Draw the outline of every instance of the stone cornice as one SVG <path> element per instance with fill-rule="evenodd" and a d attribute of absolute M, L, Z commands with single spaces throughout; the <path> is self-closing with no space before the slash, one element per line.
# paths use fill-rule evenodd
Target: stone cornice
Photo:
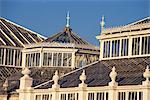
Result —
<path fill-rule="evenodd" d="M 29 49 L 33 48 L 44 47 L 57 48 L 81 48 L 86 49 L 99 50 L 99 48 L 95 46 L 81 45 L 82 44 L 77 45 L 79 44 L 65 43 L 59 43 L 53 42 L 55 43 L 50 43 L 42 42 L 44 43 L 39 43 L 28 45 L 25 46 L 25 49 Z"/>

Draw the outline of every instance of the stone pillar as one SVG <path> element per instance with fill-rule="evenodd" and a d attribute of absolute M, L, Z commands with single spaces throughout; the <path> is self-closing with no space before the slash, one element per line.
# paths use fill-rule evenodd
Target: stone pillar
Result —
<path fill-rule="evenodd" d="M 31 73 L 31 72 L 28 67 L 24 67 L 22 73 L 24 76 L 20 78 L 20 87 L 17 91 L 19 94 L 19 100 L 33 100 L 34 98 L 34 94 L 32 93 L 33 89 L 31 86 L 32 86 L 33 79 L 28 75 Z"/>
<path fill-rule="evenodd" d="M 7 93 L 8 87 L 8 79 L 6 79 L 3 85 L 4 92 L 5 90 Z"/>
<path fill-rule="evenodd" d="M 7 100 L 8 96 L 8 92 L 7 94 L 8 88 L 8 79 L 6 79 L 3 85 L 3 89 L 5 93 L 2 95 L 0 95 L 0 100 Z"/>
<path fill-rule="evenodd" d="M 79 95 L 79 100 L 87 100 L 87 97 L 86 99 L 87 95 L 86 91 L 87 85 L 88 84 L 85 84 L 86 77 L 85 72 L 85 70 L 83 70 L 82 75 L 81 73 L 80 78 L 81 82 L 78 87 Z"/>
<path fill-rule="evenodd" d="M 60 85 L 58 83 L 59 78 L 57 69 L 55 73 L 55 75 L 53 77 L 54 84 L 52 86 L 52 100 L 59 100 L 59 91 Z"/>
<path fill-rule="evenodd" d="M 146 68 L 144 73 L 143 74 L 144 78 L 146 78 L 146 80 L 142 82 L 143 88 L 143 100 L 150 100 L 150 79 L 149 81 L 150 77 L 150 70 L 148 65 L 147 68 Z"/>
<path fill-rule="evenodd" d="M 9 97 L 6 95 L 0 95 L 0 100 L 9 100 L 7 98 Z"/>
<path fill-rule="evenodd" d="M 109 99 L 107 100 L 117 100 L 117 93 L 116 89 L 118 85 L 119 84 L 115 81 L 116 79 L 117 74 L 115 70 L 115 67 L 113 67 L 111 72 L 109 76 L 110 76 L 111 80 L 111 82 L 109 82 Z"/>

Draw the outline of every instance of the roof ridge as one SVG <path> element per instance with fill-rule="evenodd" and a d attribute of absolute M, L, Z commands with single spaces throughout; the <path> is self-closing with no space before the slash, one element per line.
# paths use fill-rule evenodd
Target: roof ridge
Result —
<path fill-rule="evenodd" d="M 136 21 L 135 21 L 128 24 L 121 25 L 113 26 L 106 28 L 103 29 L 105 30 L 109 30 L 119 28 L 123 28 L 131 26 L 138 23 L 147 19 L 150 19 L 150 16 Z"/>
<path fill-rule="evenodd" d="M 70 43 L 82 45 L 81 44 L 92 46 L 96 46 L 90 43 L 85 39 L 81 38 L 77 33 L 73 32 L 71 28 L 69 27 L 70 28 L 65 27 L 64 29 L 65 30 L 58 33 L 56 33 L 50 36 L 45 40 L 42 42 L 53 42 L 53 41 L 57 42 L 61 43 L 59 42 L 66 43 Z"/>
<path fill-rule="evenodd" d="M 94 62 L 84 66 L 83 67 L 72 71 L 65 74 L 59 77 L 62 78 L 68 75 L 83 69 L 90 66 L 99 62 L 100 61 L 96 61 Z M 48 81 L 33 87 L 34 89 L 46 84 L 47 84 L 53 81 L 54 80 L 50 80 Z"/>
<path fill-rule="evenodd" d="M 61 32 L 54 34 L 46 39 L 41 42 L 46 42 L 46 40 L 50 39 L 48 38 L 52 39 L 50 38 L 56 38 L 54 37 L 59 36 L 63 33 Z M 53 40 L 54 40 L 55 39 L 53 39 Z"/>
<path fill-rule="evenodd" d="M 130 26 L 138 23 L 147 19 L 150 19 L 150 16 L 143 18 L 134 22 L 128 24 L 125 26 Z"/>
<path fill-rule="evenodd" d="M 84 39 L 83 39 L 76 33 L 72 31 L 72 35 L 73 34 L 84 41 L 85 42 L 89 45 L 93 45 L 91 44 Z"/>

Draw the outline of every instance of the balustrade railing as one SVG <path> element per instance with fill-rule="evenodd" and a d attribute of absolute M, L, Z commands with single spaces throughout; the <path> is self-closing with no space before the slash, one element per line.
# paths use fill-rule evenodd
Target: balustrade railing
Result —
<path fill-rule="evenodd" d="M 51 95 L 55 92 L 54 91 L 51 87 L 51 89 L 47 89 L 47 93 L 44 89 L 45 93 L 41 92 L 37 92 L 40 90 L 36 90 L 35 88 L 34 92 L 36 92 L 34 95 L 34 100 L 53 100 L 52 98 L 57 95 L 57 100 L 144 100 L 144 86 L 142 85 L 135 85 L 131 86 L 118 86 L 113 88 L 113 91 L 109 91 L 112 90 L 112 87 L 108 86 L 100 87 L 87 87 L 83 89 L 79 88 L 81 87 L 65 88 L 60 88 L 56 90 L 54 95 Z M 114 97 L 111 97 L 110 94 L 115 94 Z M 85 98 L 83 99 L 80 98 Z M 81 97 L 82 96 L 84 97 Z M 114 98 L 116 99 L 113 99 Z"/>
<path fill-rule="evenodd" d="M 25 68 L 21 73 L 25 75 L 20 79 L 20 89 L 16 91 L 19 93 L 19 100 L 150 100 L 150 71 L 148 65 L 143 75 L 146 80 L 141 83 L 143 84 L 139 85 L 121 85 L 121 86 L 115 81 L 117 76 L 117 73 L 115 67 L 112 68 L 112 70 L 109 75 L 111 79 L 111 83 L 110 81 L 107 86 L 88 87 L 88 84 L 85 83 L 86 77 L 85 70 L 83 70 L 83 71 L 79 78 L 81 81 L 81 83 L 76 87 L 61 88 L 61 87 L 58 83 L 59 78 L 58 73 L 58 71 L 56 71 L 54 76 L 53 77 L 54 84 L 53 84 L 51 88 L 44 89 L 32 88 L 32 78 L 28 75 L 30 74 L 30 70 L 27 68 Z M 23 81 L 24 83 L 21 82 Z M 42 88 L 41 86 L 40 88 Z"/>

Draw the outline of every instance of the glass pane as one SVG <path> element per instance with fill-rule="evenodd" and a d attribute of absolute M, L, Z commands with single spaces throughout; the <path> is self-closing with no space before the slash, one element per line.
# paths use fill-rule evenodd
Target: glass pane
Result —
<path fill-rule="evenodd" d="M 110 57 L 110 41 L 105 41 L 104 43 L 104 47 L 103 50 L 104 48 L 103 53 L 103 57 L 105 58 Z"/>
<path fill-rule="evenodd" d="M 58 66 L 61 66 L 62 64 L 61 65 L 62 61 L 62 53 L 58 53 Z"/>
<path fill-rule="evenodd" d="M 140 42 L 140 37 L 136 38 L 133 38 L 132 41 L 132 55 L 139 55 Z"/>
<path fill-rule="evenodd" d="M 63 56 L 63 66 L 67 66 L 67 53 L 64 53 Z"/>
<path fill-rule="evenodd" d="M 120 44 L 120 40 L 113 40 L 112 43 L 112 57 L 116 57 L 119 56 L 119 52 Z"/>
<path fill-rule="evenodd" d="M 68 65 L 71 66 L 72 60 L 72 54 L 70 53 L 68 53 Z"/>
<path fill-rule="evenodd" d="M 129 39 L 122 39 L 121 50 L 121 56 L 128 56 L 128 43 Z"/>
<path fill-rule="evenodd" d="M 61 94 L 61 99 L 59 100 L 66 100 L 66 94 Z"/>
<path fill-rule="evenodd" d="M 2 48 L 0 48 L 0 64 L 3 64 L 4 54 L 4 49 Z"/>
<path fill-rule="evenodd" d="M 68 94 L 68 100 L 75 100 L 75 93 L 70 93 L 72 94 Z"/>
<path fill-rule="evenodd" d="M 6 49 L 6 55 L 5 64 L 8 65 L 13 65 L 14 50 L 12 49 Z"/>
<path fill-rule="evenodd" d="M 48 66 L 51 66 L 52 60 L 52 53 L 48 53 Z"/>
<path fill-rule="evenodd" d="M 141 54 L 149 54 L 150 52 L 150 36 L 145 36 L 147 37 L 142 37 L 142 43 Z"/>
<path fill-rule="evenodd" d="M 44 53 L 43 62 L 43 66 L 47 66 L 47 53 Z"/>
<path fill-rule="evenodd" d="M 39 66 L 40 60 L 40 53 L 36 53 L 36 66 Z"/>
<path fill-rule="evenodd" d="M 53 66 L 57 66 L 57 53 L 54 53 L 53 56 Z"/>
<path fill-rule="evenodd" d="M 42 96 L 42 100 L 49 100 L 49 96 L 50 95 L 46 94 Z"/>
<path fill-rule="evenodd" d="M 36 96 L 35 100 L 41 100 L 41 95 L 36 95 Z"/>
<path fill-rule="evenodd" d="M 88 93 L 88 100 L 94 100 L 94 93 Z"/>

